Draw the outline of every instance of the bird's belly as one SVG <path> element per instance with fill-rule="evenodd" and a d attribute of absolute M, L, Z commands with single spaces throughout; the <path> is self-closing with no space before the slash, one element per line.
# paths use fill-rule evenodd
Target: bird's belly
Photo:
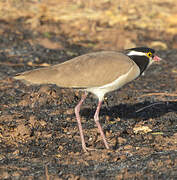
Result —
<path fill-rule="evenodd" d="M 103 86 L 99 87 L 88 88 L 87 90 L 90 92 L 94 93 L 99 99 L 100 100 L 102 100 L 105 94 L 112 91 L 116 90 L 120 88 L 126 84 L 130 82 L 138 77 L 140 73 L 140 71 L 138 67 L 134 66 L 135 67 L 132 67 L 130 71 L 127 73 L 119 77 L 119 78 L 112 82 Z"/>

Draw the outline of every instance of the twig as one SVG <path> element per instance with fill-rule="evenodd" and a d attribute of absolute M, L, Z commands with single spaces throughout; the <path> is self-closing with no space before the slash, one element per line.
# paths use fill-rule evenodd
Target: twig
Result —
<path fill-rule="evenodd" d="M 151 96 L 155 95 L 156 96 L 177 96 L 177 93 L 147 93 L 149 94 L 145 94 L 139 97 Z"/>
<path fill-rule="evenodd" d="M 0 65 L 13 66 L 24 66 L 24 64 L 19 64 L 21 63 L 17 64 L 5 62 L 0 62 Z"/>
<path fill-rule="evenodd" d="M 164 104 L 166 102 L 156 102 L 158 103 L 154 103 L 139 109 L 136 111 L 135 110 L 136 113 L 141 111 L 152 106 L 159 104 Z"/>

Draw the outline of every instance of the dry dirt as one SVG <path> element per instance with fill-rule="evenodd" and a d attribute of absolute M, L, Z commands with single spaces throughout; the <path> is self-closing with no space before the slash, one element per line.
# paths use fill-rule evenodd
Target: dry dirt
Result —
<path fill-rule="evenodd" d="M 62 1 L 58 0 L 46 1 L 26 1 L 11 0 L 0 2 L 0 135 L 0 179 L 45 179 L 49 180 L 56 179 L 118 179 L 177 179 L 177 92 L 176 88 L 177 80 L 177 6 L 175 1 L 166 0 L 144 1 L 140 2 L 136 0 L 128 1 L 109 0 L 87 1 Z M 111 149 L 106 151 L 94 122 L 93 117 L 97 102 L 93 95 L 89 95 L 81 110 L 81 115 L 87 147 L 97 149 L 86 154 L 82 151 L 80 138 L 74 113 L 74 108 L 83 93 L 61 88 L 54 85 L 28 86 L 11 78 L 17 73 L 36 68 L 48 66 L 62 62 L 81 54 L 102 49 L 118 50 L 141 45 L 149 46 L 156 49 L 159 56 L 164 59 L 160 64 L 154 65 L 140 78 L 117 91 L 107 94 L 100 115 L 100 120 Z"/>

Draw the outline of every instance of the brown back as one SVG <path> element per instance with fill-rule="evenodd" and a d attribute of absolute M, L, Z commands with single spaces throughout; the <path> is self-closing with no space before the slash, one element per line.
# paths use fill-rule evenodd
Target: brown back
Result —
<path fill-rule="evenodd" d="M 74 88 L 81 88 L 98 87 L 110 83 L 129 71 L 131 67 L 136 64 L 127 56 L 123 54 L 118 52 L 108 51 L 103 51 L 101 52 L 91 53 L 80 56 L 77 57 L 63 63 L 48 67 L 25 72 L 18 75 L 14 78 L 28 81 L 29 83 L 40 84 L 55 84 L 61 87 Z"/>

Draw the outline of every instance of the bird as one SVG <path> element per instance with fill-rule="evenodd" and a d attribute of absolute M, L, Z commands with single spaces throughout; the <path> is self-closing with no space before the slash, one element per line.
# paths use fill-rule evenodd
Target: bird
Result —
<path fill-rule="evenodd" d="M 98 128 L 100 134 L 106 148 L 107 149 L 111 148 L 109 146 L 102 128 L 99 122 L 99 114 L 104 97 L 106 93 L 119 89 L 126 84 L 136 79 L 143 74 L 150 65 L 155 62 L 158 62 L 162 59 L 156 55 L 154 49 L 147 47 L 134 47 L 136 48 L 126 49 L 122 51 L 101 51 L 88 53 L 71 59 L 62 63 L 43 68 L 36 69 L 17 74 L 13 77 L 17 80 L 20 80 L 28 84 L 55 84 L 62 88 L 70 88 L 81 91 L 84 91 L 83 95 L 78 103 L 75 108 L 75 115 L 77 120 L 79 132 L 81 138 L 82 148 L 84 152 L 89 152 L 87 151 L 91 149 L 86 146 L 82 127 L 80 115 L 80 109 L 88 94 L 89 93 L 93 93 L 97 97 L 98 101 L 97 107 L 94 116 L 94 120 Z"/>

